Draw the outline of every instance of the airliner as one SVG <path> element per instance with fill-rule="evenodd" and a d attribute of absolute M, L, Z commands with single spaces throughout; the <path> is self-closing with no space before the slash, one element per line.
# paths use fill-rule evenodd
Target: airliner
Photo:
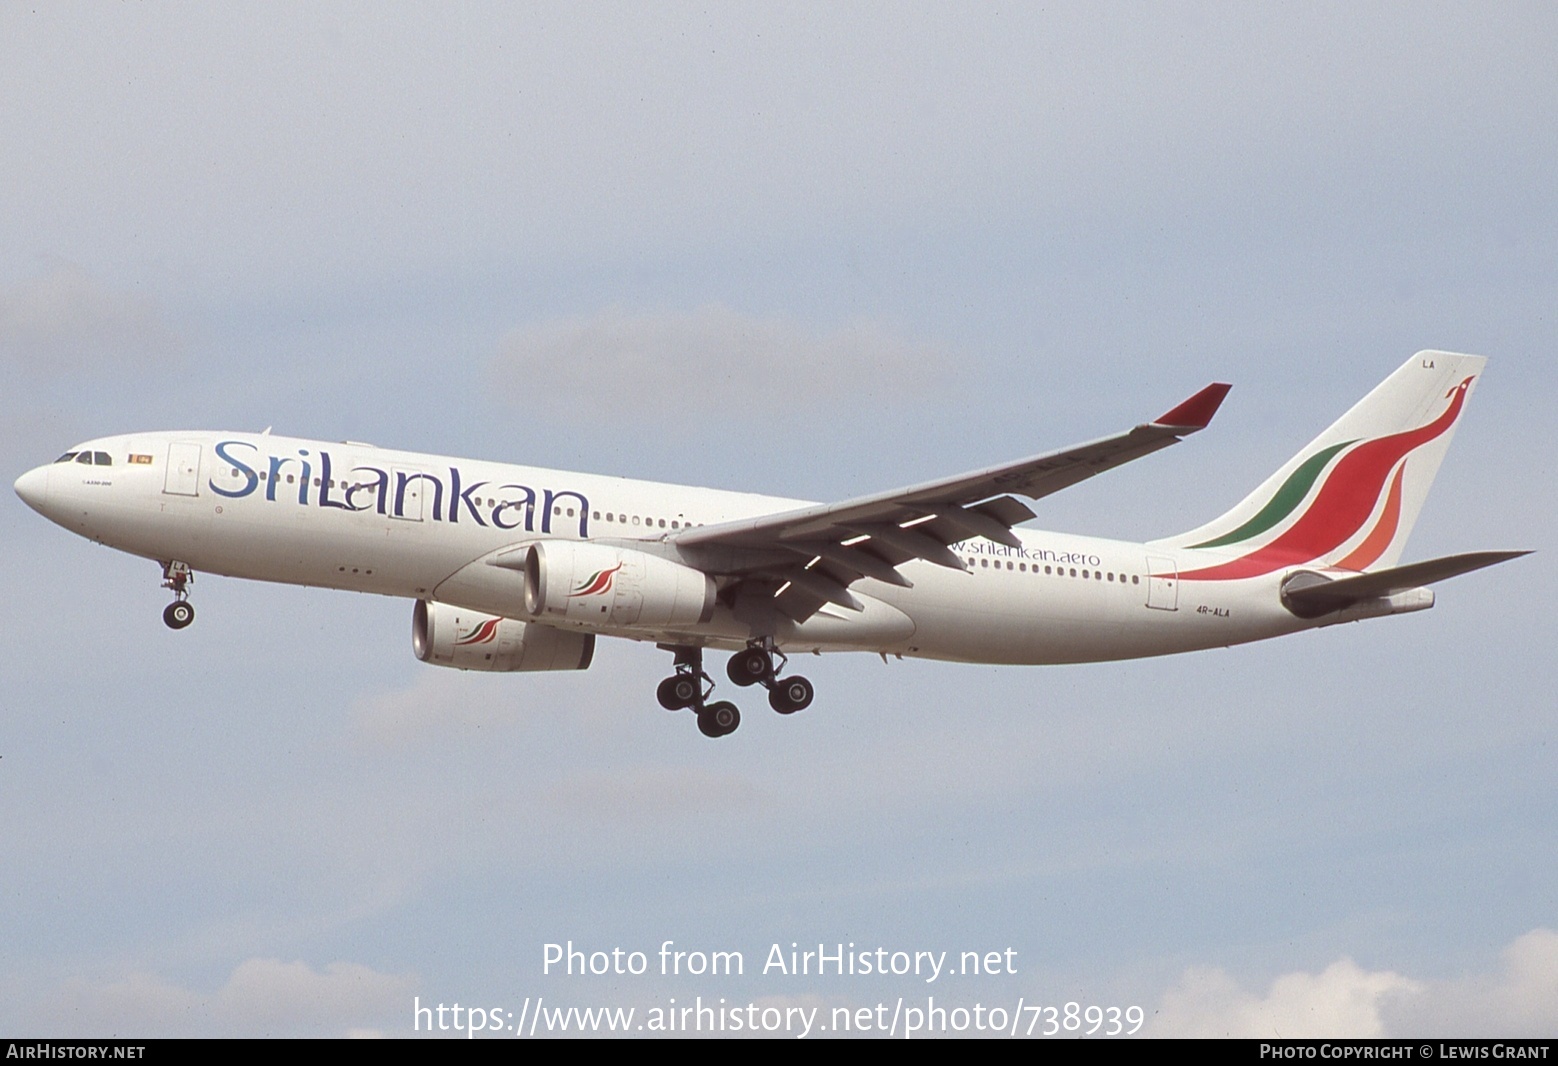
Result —
<path fill-rule="evenodd" d="M 1429 584 L 1526 554 L 1517 550 L 1473 552 L 1402 565 L 1400 557 L 1485 360 L 1477 356 L 1425 350 L 1410 359 L 1232 509 L 1191 531 L 1140 544 L 1017 527 L 1037 517 L 1028 503 L 1178 442 L 1208 425 L 1230 387 L 1212 383 L 1158 418 L 1109 437 L 984 469 L 830 504 L 415 453 L 249 432 L 145 432 L 89 440 L 16 479 L 15 491 L 34 511 L 84 537 L 159 563 L 171 596 L 163 621 L 178 630 L 194 621 L 189 589 L 197 572 L 411 598 L 413 651 L 426 664 L 482 671 L 583 670 L 602 635 L 652 642 L 675 658 L 656 695 L 667 710 L 692 710 L 703 735 L 728 736 L 741 720 L 704 668 L 705 651 L 732 651 L 725 674 L 736 687 L 763 686 L 773 711 L 789 715 L 812 704 L 813 684 L 787 671 L 789 655 L 841 651 L 990 664 L 1060 664 L 1129 659 L 1234 645 L 1334 624 L 1422 610 L 1435 603 Z"/>

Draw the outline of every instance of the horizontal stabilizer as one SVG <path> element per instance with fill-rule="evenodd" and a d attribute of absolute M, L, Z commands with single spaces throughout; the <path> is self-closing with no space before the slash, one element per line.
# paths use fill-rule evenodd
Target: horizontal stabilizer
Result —
<path fill-rule="evenodd" d="M 1388 596 L 1507 561 L 1530 553 L 1526 551 L 1488 551 L 1461 554 L 1333 580 L 1325 580 L 1315 573 L 1296 575 L 1283 587 L 1283 600 L 1296 615 L 1313 618 L 1364 600 Z M 1313 583 L 1300 583 L 1299 577 L 1309 578 Z"/>

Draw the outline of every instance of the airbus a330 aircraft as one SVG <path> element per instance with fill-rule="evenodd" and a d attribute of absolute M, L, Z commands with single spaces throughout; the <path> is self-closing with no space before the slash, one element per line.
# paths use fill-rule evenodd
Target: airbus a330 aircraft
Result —
<path fill-rule="evenodd" d="M 1219 647 L 1434 605 L 1431 583 L 1526 553 L 1481 551 L 1402 566 L 1397 563 L 1485 360 L 1480 357 L 1425 350 L 1411 359 L 1225 515 L 1189 532 L 1142 544 L 1014 528 L 1036 516 L 1026 503 L 1173 444 L 1208 425 L 1230 386 L 1212 384 L 1157 419 L 1099 440 L 945 479 L 829 504 L 385 450 L 356 442 L 331 443 L 241 432 L 148 432 L 87 441 L 15 481 L 17 495 L 50 520 L 93 540 L 159 562 L 174 599 L 163 615 L 178 630 L 194 620 L 187 593 L 195 571 L 413 598 L 413 649 L 424 663 L 486 671 L 580 670 L 589 667 L 598 635 L 652 641 L 675 655 L 675 671 L 659 685 L 658 701 L 669 710 L 691 708 L 708 737 L 734 732 L 741 716 L 732 702 L 710 700 L 715 685 L 703 669 L 704 649 L 731 650 L 727 676 L 738 686 L 761 685 L 781 715 L 810 705 L 814 688 L 803 676 L 783 675 L 787 652 L 856 651 L 979 663 L 1052 664 L 1124 659 Z"/>

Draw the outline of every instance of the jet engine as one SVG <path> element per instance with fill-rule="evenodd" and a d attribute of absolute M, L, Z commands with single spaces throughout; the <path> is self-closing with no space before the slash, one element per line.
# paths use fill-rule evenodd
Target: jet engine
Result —
<path fill-rule="evenodd" d="M 525 605 L 529 614 L 541 620 L 610 627 L 649 628 L 704 623 L 712 617 L 717 589 L 712 578 L 699 570 L 637 550 L 585 542 L 550 540 L 531 545 L 525 558 Z"/>
<path fill-rule="evenodd" d="M 419 661 L 458 669 L 505 672 L 524 671 L 583 670 L 591 664 L 595 641 L 594 634 L 562 631 L 544 625 L 479 613 L 437 602 L 417 600 L 413 614 L 413 649 Z"/>

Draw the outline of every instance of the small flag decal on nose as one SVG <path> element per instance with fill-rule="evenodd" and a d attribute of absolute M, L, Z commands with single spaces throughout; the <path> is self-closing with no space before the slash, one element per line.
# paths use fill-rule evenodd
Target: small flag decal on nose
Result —
<path fill-rule="evenodd" d="M 148 454 L 130 454 L 128 460 L 130 464 L 139 465 L 150 465 L 153 461 L 153 457 Z"/>

